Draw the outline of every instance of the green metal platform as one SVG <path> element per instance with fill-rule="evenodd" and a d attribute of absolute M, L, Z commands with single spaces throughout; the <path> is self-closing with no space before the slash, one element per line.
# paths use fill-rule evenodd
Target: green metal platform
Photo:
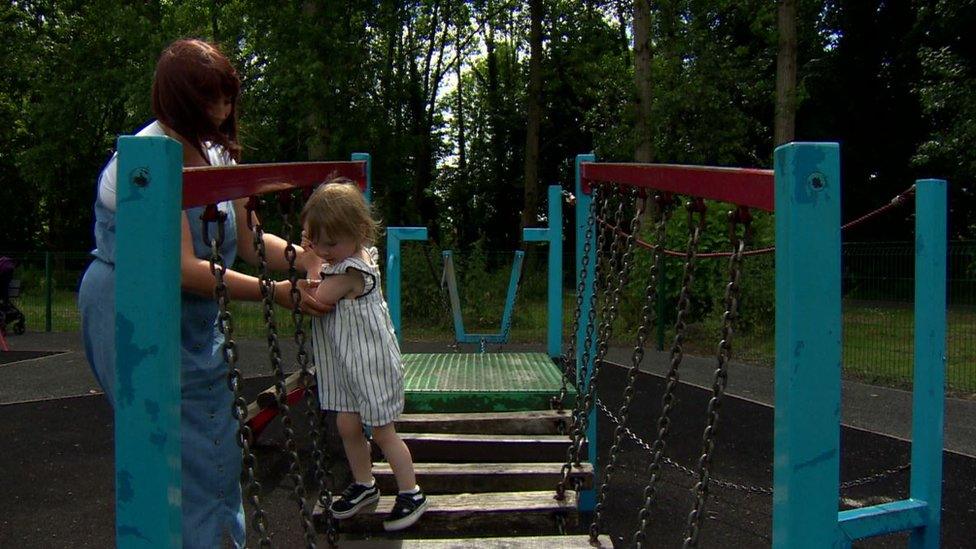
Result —
<path fill-rule="evenodd" d="M 561 386 L 561 371 L 546 353 L 419 353 L 403 355 L 405 369 L 406 413 L 443 413 L 488 412 L 546 410 L 550 408 L 550 398 L 558 394 Z M 572 406 L 575 401 L 575 392 L 571 386 L 563 406 Z"/>

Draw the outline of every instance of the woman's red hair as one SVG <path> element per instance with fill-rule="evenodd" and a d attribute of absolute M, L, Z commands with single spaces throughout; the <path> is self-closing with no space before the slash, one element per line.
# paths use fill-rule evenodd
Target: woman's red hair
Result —
<path fill-rule="evenodd" d="M 162 53 L 157 64 L 152 89 L 152 109 L 158 120 L 178 133 L 190 143 L 195 145 L 203 158 L 208 159 L 203 149 L 203 144 L 208 142 L 223 146 L 234 160 L 240 160 L 240 147 L 237 142 L 237 106 L 240 87 L 240 81 L 236 71 L 229 61 L 216 46 L 201 40 L 183 39 L 172 43 Z M 230 99 L 232 107 L 229 116 L 219 127 L 215 125 L 209 113 L 209 108 L 225 98 Z"/>

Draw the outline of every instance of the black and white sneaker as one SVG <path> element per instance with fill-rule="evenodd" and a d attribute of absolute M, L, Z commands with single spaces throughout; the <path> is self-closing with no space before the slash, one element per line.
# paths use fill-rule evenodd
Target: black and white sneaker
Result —
<path fill-rule="evenodd" d="M 380 495 L 379 491 L 376 485 L 368 486 L 353 482 L 344 491 L 339 498 L 333 502 L 332 507 L 333 516 L 338 519 L 344 519 L 352 517 L 364 508 L 375 504 L 379 501 Z"/>
<path fill-rule="evenodd" d="M 389 514 L 384 520 L 383 524 L 386 531 L 397 531 L 407 528 L 415 523 L 427 509 L 428 502 L 422 491 L 414 493 L 399 493 L 396 498 L 393 508 Z"/>

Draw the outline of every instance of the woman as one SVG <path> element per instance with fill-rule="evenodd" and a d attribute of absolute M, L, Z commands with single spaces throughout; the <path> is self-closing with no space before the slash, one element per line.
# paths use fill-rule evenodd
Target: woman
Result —
<path fill-rule="evenodd" d="M 232 393 L 226 384 L 227 366 L 220 353 L 223 340 L 216 323 L 215 281 L 209 266 L 210 245 L 202 239 L 201 207 L 185 210 L 182 222 L 181 273 L 182 281 L 182 496 L 184 547 L 224 547 L 228 538 L 241 548 L 245 542 L 244 517 L 240 486 L 241 453 L 236 441 L 237 423 L 231 414 Z M 237 109 L 240 81 L 229 60 L 214 46 L 201 40 L 179 40 L 167 47 L 158 61 L 152 88 L 152 108 L 157 119 L 135 135 L 168 136 L 183 144 L 183 166 L 227 166 L 239 160 L 240 147 L 237 142 Z M 115 213 L 117 159 L 114 155 L 100 174 L 95 209 L 95 258 L 83 277 L 79 293 L 83 337 L 89 364 L 110 402 L 115 404 L 114 293 Z M 226 264 L 232 266 L 237 255 L 252 265 L 258 262 L 245 216 L 244 199 L 217 205 L 227 215 L 226 236 L 221 251 Z M 261 300 L 260 286 L 256 278 L 229 269 L 224 277 L 231 300 Z M 267 233 L 264 239 L 270 269 L 287 270 L 284 252 L 286 241 Z M 301 285 L 302 309 L 317 316 L 328 310 Z M 292 308 L 288 281 L 275 285 L 275 301 L 281 306 Z M 304 266 L 306 252 L 299 247 L 299 267 Z M 238 249 L 237 242 L 248 243 Z"/>

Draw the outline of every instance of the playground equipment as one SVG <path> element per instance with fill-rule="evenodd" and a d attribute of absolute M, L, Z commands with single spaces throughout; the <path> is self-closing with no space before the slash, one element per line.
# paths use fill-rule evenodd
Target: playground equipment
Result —
<path fill-rule="evenodd" d="M 537 513 L 558 516 L 558 525 L 577 518 L 576 509 L 595 512 L 589 536 L 540 536 L 509 541 L 559 547 L 606 545 L 599 520 L 614 465 L 595 471 L 597 382 L 610 343 L 620 288 L 628 281 L 635 241 L 649 199 L 666 213 L 670 194 L 691 197 L 693 216 L 698 199 L 732 203 L 729 282 L 712 396 L 706 411 L 693 505 L 686 527 L 686 546 L 696 546 L 710 487 L 715 435 L 731 357 L 731 340 L 750 207 L 776 212 L 777 356 L 773 541 L 775 547 L 847 546 L 855 539 L 910 529 L 914 547 L 938 547 L 941 473 L 943 369 L 945 350 L 945 181 L 919 180 L 917 206 L 916 365 L 911 497 L 905 501 L 838 513 L 840 376 L 839 155 L 837 145 L 796 143 L 777 148 L 775 171 L 597 163 L 592 156 L 577 158 L 577 295 L 569 353 L 561 354 L 557 331 L 549 331 L 549 356 L 529 357 L 492 353 L 405 356 L 407 399 L 425 413 L 405 415 L 398 430 L 428 432 L 406 437 L 424 484 L 464 490 L 489 483 L 489 491 L 472 499 L 455 495 L 431 496 L 431 508 L 420 527 L 472 515 L 521 517 Z M 179 145 L 163 137 L 120 138 L 116 342 L 119 379 L 130 379 L 134 398 L 116 408 L 117 478 L 131 489 L 131 497 L 117 499 L 118 545 L 125 547 L 140 545 L 179 546 L 181 537 L 179 498 L 169 497 L 179 486 L 179 209 L 189 206 L 308 186 L 337 171 L 369 188 L 368 161 L 187 170 L 181 177 Z M 577 391 L 572 413 L 547 411 L 548 399 L 533 409 L 497 411 L 490 406 L 528 406 L 522 381 L 509 403 L 492 372 L 509 373 L 528 364 L 543 380 L 544 391 L 566 397 Z M 398 336 L 400 332 L 400 242 L 427 238 L 423 228 L 388 228 L 387 295 Z M 283 420 L 289 416 L 286 379 L 272 351 L 277 403 Z M 246 472 L 254 477 L 244 402 L 236 400 Z M 288 470 L 306 527 L 308 495 L 300 492 L 303 468 L 294 456 Z M 646 336 L 656 290 L 651 269 L 639 342 Z M 326 504 L 319 522 L 331 544 L 338 538 Z M 472 462 L 490 455 L 497 463 L 469 465 L 423 462 L 433 457 Z M 218 297 L 229 346 L 234 346 L 225 295 Z M 624 431 L 633 386 L 624 401 L 615 447 Z M 257 509 L 251 522 L 260 524 L 260 502 L 251 485 L 244 494 Z M 691 269 L 698 245 L 692 222 L 687 253 Z M 464 377 L 444 374 L 469 370 L 482 377 L 459 389 Z M 550 215 L 549 242 L 552 267 L 557 223 Z M 550 311 L 560 295 L 550 266 Z M 463 546 L 488 546 L 473 528 Z M 232 385 L 240 385 L 233 351 L 228 354 Z M 643 346 L 635 346 L 630 373 L 641 364 Z M 550 490 L 522 491 L 540 484 L 556 485 L 556 499 Z M 510 463 L 530 453 L 543 463 Z M 569 427 L 570 439 L 553 434 L 561 425 Z M 654 451 L 665 454 L 666 431 Z M 548 357 L 561 357 L 562 376 Z M 222 264 L 213 258 L 219 287 Z M 307 374 L 310 365 L 298 357 L 298 367 Z M 662 213 L 656 220 L 658 232 L 668 218 Z M 416 546 L 436 547 L 433 540 L 420 540 Z M 653 495 L 654 461 L 647 490 Z M 643 509 L 636 521 L 654 520 Z M 147 255 L 145 241 L 159 244 Z M 316 533 L 306 530 L 306 538 L 314 543 Z M 640 525 L 633 542 L 641 545 Z M 661 416 L 667 424 L 668 400 Z M 651 252 L 661 254 L 660 239 Z M 262 273 L 263 289 L 270 279 Z"/>

